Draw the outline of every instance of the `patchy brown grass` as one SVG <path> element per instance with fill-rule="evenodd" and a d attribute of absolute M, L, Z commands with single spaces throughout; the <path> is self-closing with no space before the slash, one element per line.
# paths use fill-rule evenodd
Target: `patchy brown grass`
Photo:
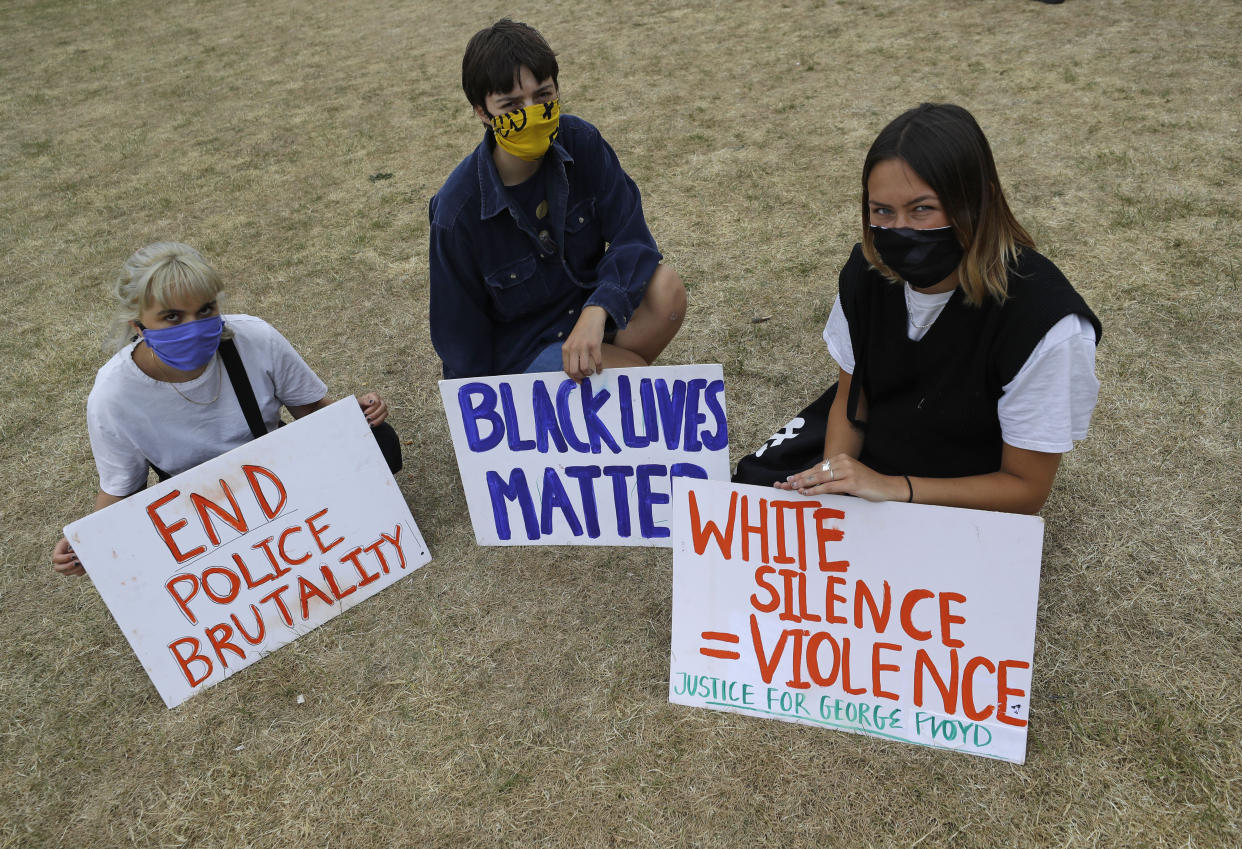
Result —
<path fill-rule="evenodd" d="M 898 0 L 465 4 L 352 0 L 335 4 L 13 0 L 0 12 L 0 364 L 0 460 L 6 497 L 0 503 L 0 847 L 133 846 L 1221 846 L 1238 844 L 1242 725 L 1239 713 L 1242 335 L 1239 117 L 1242 8 L 1230 0 L 917 3 Z M 560 53 L 565 105 L 602 128 L 639 184 L 656 238 L 691 289 L 691 312 L 665 361 L 725 364 L 736 456 L 767 434 L 828 380 L 820 331 L 856 228 L 857 176 L 868 141 L 895 113 L 924 98 L 970 107 L 991 137 L 1014 208 L 1104 319 L 1101 399 L 1090 438 L 1067 457 L 1048 507 L 1029 761 L 1022 767 L 666 704 L 670 563 L 667 551 L 487 549 L 473 545 L 435 383 L 439 371 L 426 331 L 426 201 L 479 135 L 457 83 L 467 36 L 504 12 L 539 25 Z M 435 557 L 426 569 L 177 710 L 166 711 L 89 582 L 56 579 L 45 563 L 59 527 L 86 511 L 96 484 L 82 413 L 110 309 L 103 286 L 131 249 L 160 237 L 197 244 L 231 281 L 226 308 L 268 317 L 340 394 L 373 386 L 388 395 L 411 462 L 400 481 Z"/>

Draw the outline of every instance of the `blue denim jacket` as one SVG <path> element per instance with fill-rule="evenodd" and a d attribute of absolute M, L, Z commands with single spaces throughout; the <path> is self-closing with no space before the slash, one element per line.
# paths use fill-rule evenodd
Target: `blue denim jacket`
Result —
<path fill-rule="evenodd" d="M 430 203 L 430 333 L 446 378 L 518 373 L 546 346 L 568 336 L 585 305 L 603 306 L 618 328 L 625 328 L 661 258 L 643 215 L 639 191 L 596 128 L 578 117 L 562 114 L 558 136 L 543 160 L 548 188 L 549 215 L 536 228 L 508 197 L 491 156 L 495 143 L 490 133 L 455 169 Z"/>

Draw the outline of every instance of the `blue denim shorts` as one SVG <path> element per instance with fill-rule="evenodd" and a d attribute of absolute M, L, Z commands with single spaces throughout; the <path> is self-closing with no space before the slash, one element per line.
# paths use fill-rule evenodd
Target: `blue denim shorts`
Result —
<path fill-rule="evenodd" d="M 563 341 L 557 341 L 550 344 L 538 353 L 525 369 L 524 373 L 537 373 L 557 371 L 563 371 L 563 357 L 562 353 Z M 618 329 L 610 316 L 606 323 L 603 341 L 606 345 L 615 343 Z"/>
<path fill-rule="evenodd" d="M 562 352 L 563 342 L 558 341 L 548 345 L 532 360 L 523 373 L 537 373 L 563 371 L 563 359 Z"/>

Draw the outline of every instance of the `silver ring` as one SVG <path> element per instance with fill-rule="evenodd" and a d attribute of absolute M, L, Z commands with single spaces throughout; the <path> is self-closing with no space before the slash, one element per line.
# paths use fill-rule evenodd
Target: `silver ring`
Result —
<path fill-rule="evenodd" d="M 830 481 L 835 481 L 835 475 L 833 471 L 831 466 L 831 462 L 826 460 L 821 466 L 821 471 L 825 471 L 829 473 Z"/>

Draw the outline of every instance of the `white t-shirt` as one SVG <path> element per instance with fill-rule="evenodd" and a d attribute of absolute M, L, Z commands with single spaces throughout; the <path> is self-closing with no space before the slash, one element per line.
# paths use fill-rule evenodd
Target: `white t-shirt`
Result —
<path fill-rule="evenodd" d="M 133 360 L 134 341 L 116 353 L 98 372 L 87 402 L 88 433 L 103 492 L 122 497 L 142 489 L 148 478 L 148 462 L 174 475 L 250 441 L 253 437 L 219 355 L 213 357 L 203 374 L 191 381 L 175 384 L 153 379 L 140 370 Z M 281 406 L 311 404 L 325 397 L 327 388 L 282 335 L 262 319 L 245 315 L 226 315 L 224 324 L 234 332 L 234 341 L 268 430 L 278 426 Z"/>
<path fill-rule="evenodd" d="M 1094 326 L 1083 316 L 1072 313 L 1054 324 L 1036 346 L 1014 378 L 1004 386 L 998 404 L 998 415 L 1003 442 L 1014 447 L 1049 453 L 1063 453 L 1072 449 L 1074 441 L 1085 438 L 1100 386 L 1094 372 L 1096 341 Z M 925 294 L 904 284 L 908 314 L 907 338 L 916 341 L 923 337 L 952 296 L 952 292 Z M 837 296 L 823 333 L 830 354 L 844 372 L 853 374 L 855 366 L 849 326 Z"/>

